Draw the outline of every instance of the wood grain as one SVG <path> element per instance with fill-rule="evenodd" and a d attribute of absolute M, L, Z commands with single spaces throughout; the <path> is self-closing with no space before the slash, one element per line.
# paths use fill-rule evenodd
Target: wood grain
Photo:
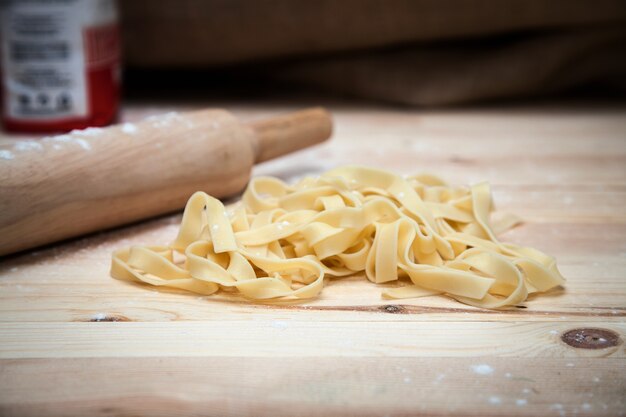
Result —
<path fill-rule="evenodd" d="M 3 342 L 0 348 L 0 358 L 115 357 L 210 357 L 345 357 L 478 357 L 486 355 L 500 357 L 553 357 L 557 358 L 602 357 L 626 358 L 622 340 L 616 346 L 604 349 L 573 349 L 561 341 L 560 335 L 568 329 L 592 327 L 594 323 L 571 321 L 563 323 L 533 323 L 514 321 L 475 322 L 469 321 L 423 322 L 409 321 L 333 321 L 331 325 L 325 321 L 278 319 L 261 323 L 251 316 L 248 320 L 201 322 L 131 323 L 122 322 L 78 323 L 16 323 L 0 325 Z M 602 328 L 621 334 L 626 333 L 626 324 L 603 324 Z"/>
<path fill-rule="evenodd" d="M 624 359 L 580 359 L 576 360 L 553 358 L 415 358 L 378 356 L 374 357 L 331 358 L 317 357 L 300 358 L 212 357 L 176 358 L 118 358 L 88 359 L 19 359 L 6 361 L 0 379 L 2 385 L 0 413 L 5 416 L 27 416 L 31 415 L 74 416 L 148 415 L 153 416 L 213 416 L 236 415 L 273 416 L 279 415 L 302 416 L 432 416 L 453 415 L 476 416 L 516 416 L 537 415 L 549 417 L 576 415 L 614 416 L 624 409 L 625 375 L 620 370 Z M 492 373 L 482 374 L 474 371 L 488 365 Z M 48 383 L 52 380 L 56 381 L 54 390 Z M 59 374 L 72 376 L 59 379 Z"/>
<path fill-rule="evenodd" d="M 626 413 L 626 194 L 626 112 L 624 106 L 588 104 L 517 106 L 468 110 L 410 111 L 338 103 L 330 106 L 336 122 L 335 139 L 325 145 L 255 167 L 254 175 L 276 175 L 288 181 L 347 163 L 367 164 L 406 173 L 425 171 L 439 174 L 451 182 L 470 183 L 486 179 L 492 183 L 497 209 L 519 213 L 527 223 L 501 236 L 503 240 L 536 247 L 555 256 L 568 284 L 562 289 L 529 299 L 524 305 L 501 312 L 477 309 L 438 296 L 394 302 L 380 298 L 380 288 L 360 276 L 329 281 L 320 298 L 302 303 L 251 304 L 242 298 L 226 294 L 204 297 L 113 280 L 107 275 L 112 249 L 139 243 L 167 243 L 175 237 L 180 215 L 174 215 L 7 258 L 0 265 L 0 415 L 15 416 L 151 415 L 212 416 L 244 415 L 463 416 L 614 416 Z M 598 349 L 573 348 L 561 340 L 566 331 L 586 328 L 607 329 L 620 340 L 616 345 Z M 261 118 L 303 106 L 299 103 L 269 107 L 247 103 L 232 110 L 242 119 Z M 131 122 L 151 112 L 193 109 L 185 106 L 156 107 L 130 106 L 124 114 Z M 11 138 L 0 138 L 0 147 Z"/>

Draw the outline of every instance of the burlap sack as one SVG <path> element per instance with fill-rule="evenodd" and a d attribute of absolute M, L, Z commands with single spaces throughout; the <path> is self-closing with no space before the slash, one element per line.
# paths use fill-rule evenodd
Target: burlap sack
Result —
<path fill-rule="evenodd" d="M 626 2 L 619 0 L 378 0 L 310 1 L 266 0 L 255 1 L 233 0 L 133 0 L 120 2 L 127 64 L 139 68 L 209 68 L 246 65 L 249 71 L 261 72 L 269 78 L 288 80 L 333 91 L 409 104 L 436 105 L 505 97 L 513 97 L 553 92 L 591 83 L 624 90 L 626 75 Z"/>

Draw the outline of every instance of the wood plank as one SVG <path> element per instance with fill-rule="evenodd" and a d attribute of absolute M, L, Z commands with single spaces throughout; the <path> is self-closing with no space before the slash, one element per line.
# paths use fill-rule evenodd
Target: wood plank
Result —
<path fill-rule="evenodd" d="M 9 416 L 152 416 L 323 416 L 335 415 L 367 417 L 392 416 L 443 416 L 448 415 L 481 416 L 621 416 L 626 408 L 626 373 L 622 372 L 623 358 L 580 358 L 574 361 L 560 358 L 428 358 L 375 356 L 351 358 L 260 358 L 256 357 L 148 358 L 57 359 L 53 361 L 41 359 L 1 360 L 3 370 L 0 374 L 0 415 Z"/>
<path fill-rule="evenodd" d="M 618 334 L 621 340 L 616 346 L 604 349 L 586 349 L 572 348 L 561 341 L 560 334 L 571 329 L 595 327 L 593 323 L 569 321 L 564 323 L 506 322 L 427 322 L 386 320 L 382 321 L 335 321 L 331 322 L 290 320 L 260 320 L 250 315 L 246 320 L 236 321 L 136 323 L 132 322 L 44 323 L 0 323 L 0 358 L 119 357 L 225 356 L 242 357 L 378 356 L 429 357 L 472 357 L 488 355 L 496 357 L 605 357 L 626 358 L 622 343 L 626 333 L 626 323 L 606 323 L 601 326 Z"/>

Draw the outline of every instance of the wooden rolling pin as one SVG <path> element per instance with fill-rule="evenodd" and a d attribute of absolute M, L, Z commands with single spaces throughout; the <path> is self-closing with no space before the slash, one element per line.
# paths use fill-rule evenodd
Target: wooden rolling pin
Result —
<path fill-rule="evenodd" d="M 217 197 L 231 196 L 243 190 L 249 179 L 253 165 L 326 140 L 331 135 L 332 123 L 329 113 L 322 108 L 314 108 L 250 124 L 242 124 L 231 114 L 222 110 L 207 110 L 148 118 L 136 124 L 127 123 L 102 129 L 92 128 L 63 135 L 45 138 L 38 141 L 18 142 L 0 162 L 0 255 L 3 255 L 181 209 L 193 192 L 200 190 Z"/>

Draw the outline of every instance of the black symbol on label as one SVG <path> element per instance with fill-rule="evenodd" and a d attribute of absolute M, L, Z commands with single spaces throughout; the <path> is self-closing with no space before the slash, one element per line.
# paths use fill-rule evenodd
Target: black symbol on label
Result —
<path fill-rule="evenodd" d="M 20 107 L 24 108 L 29 106 L 30 104 L 30 98 L 28 95 L 24 94 L 20 94 L 19 96 L 18 94 L 18 100 Z"/>
<path fill-rule="evenodd" d="M 63 93 L 57 97 L 57 108 L 62 110 L 66 110 L 70 108 L 71 108 L 71 98 L 68 94 L 64 93 Z"/>
<path fill-rule="evenodd" d="M 37 95 L 37 102 L 42 106 L 46 106 L 48 103 L 49 99 L 47 95 L 42 93 L 41 93 Z"/>

